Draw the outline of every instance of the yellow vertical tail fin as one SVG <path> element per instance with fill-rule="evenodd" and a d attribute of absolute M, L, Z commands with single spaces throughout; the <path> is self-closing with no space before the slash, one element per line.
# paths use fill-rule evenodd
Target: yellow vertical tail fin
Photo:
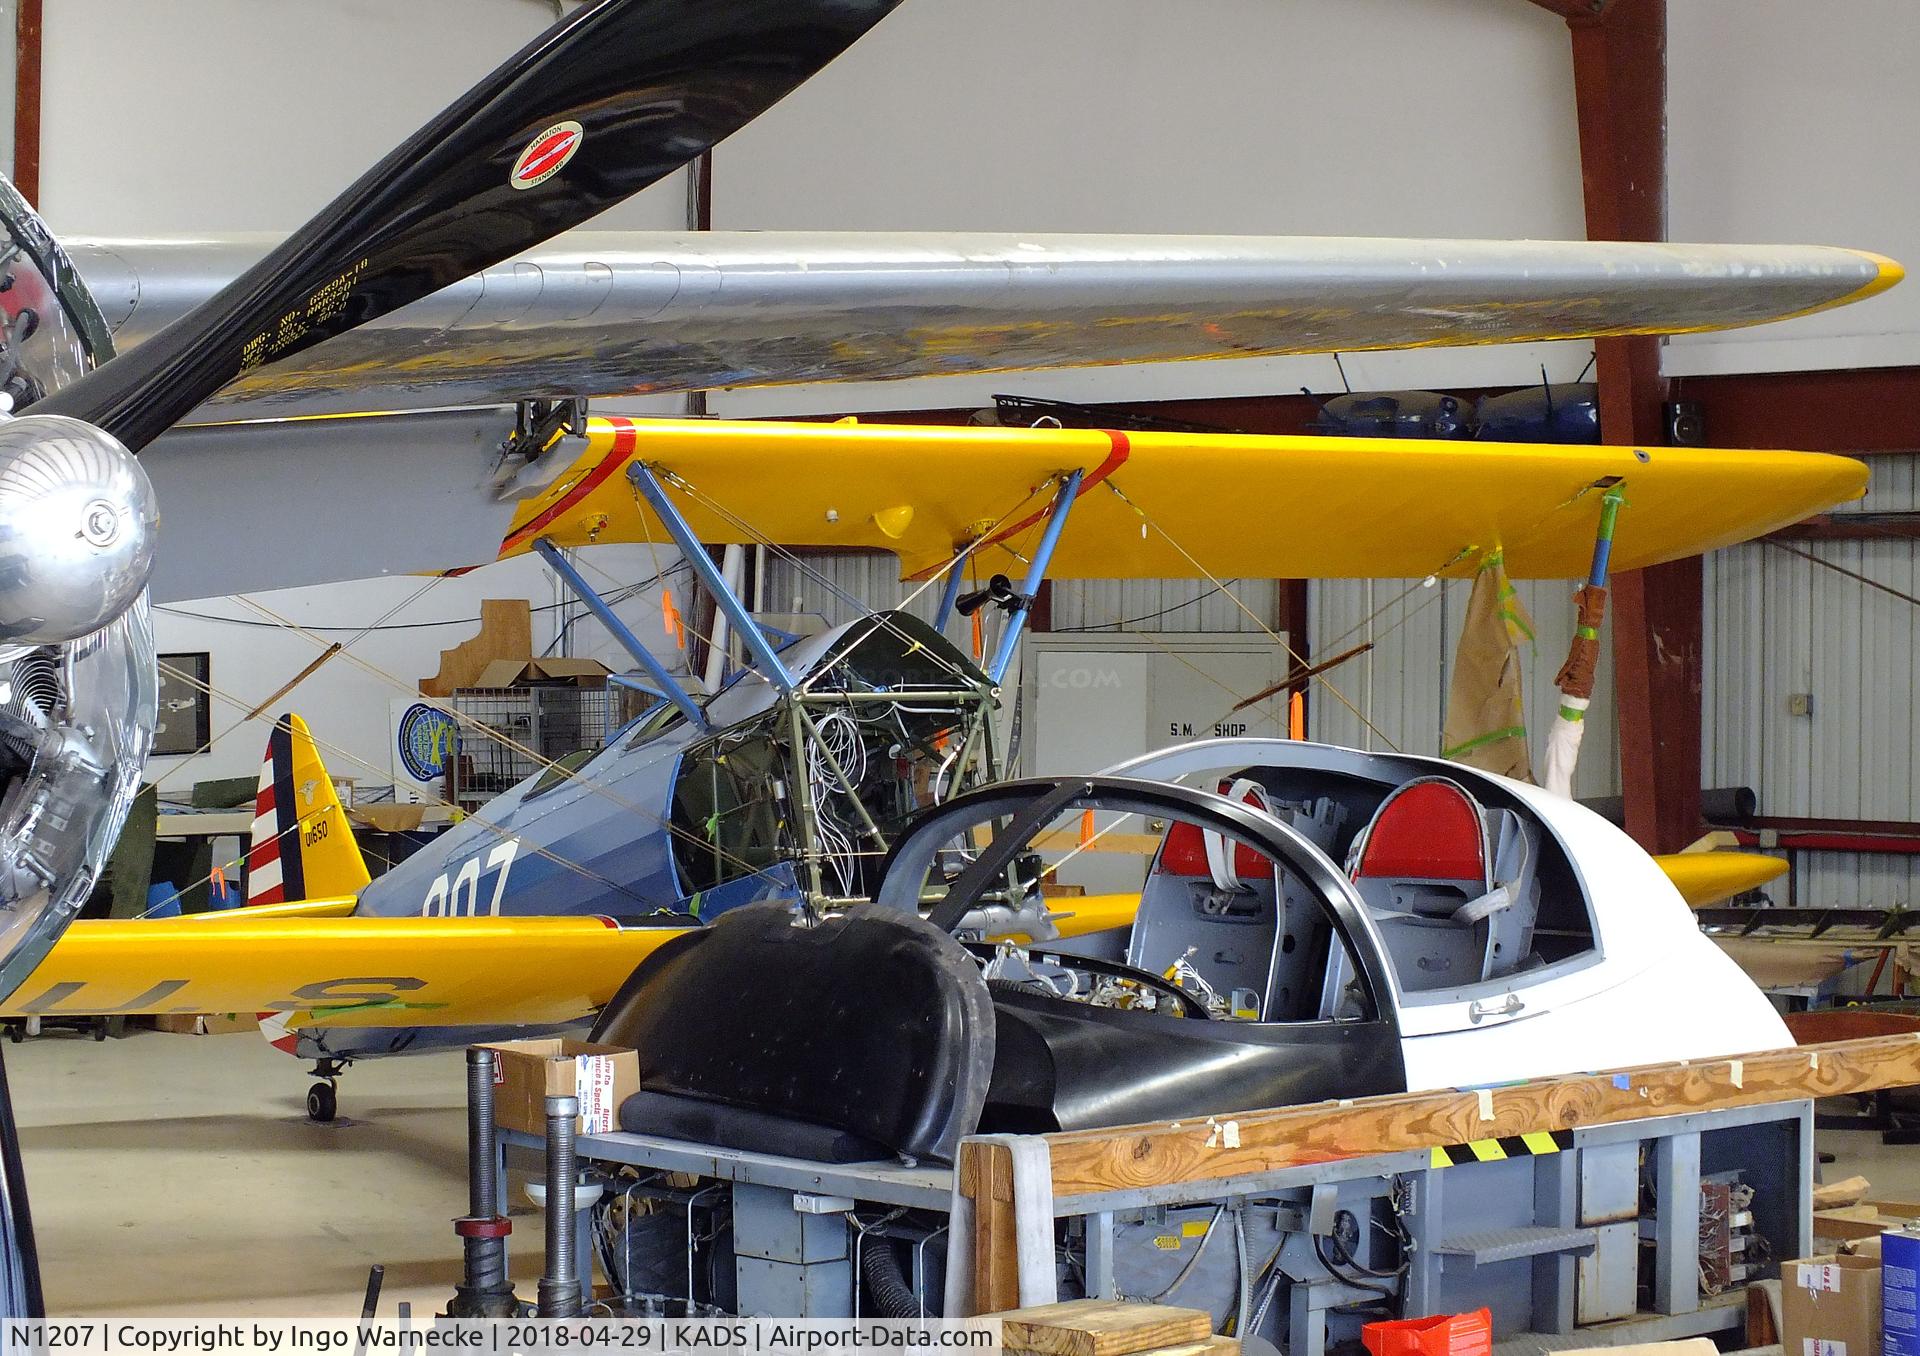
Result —
<path fill-rule="evenodd" d="M 299 716 L 289 713 L 276 720 L 260 775 L 248 860 L 248 906 L 270 904 L 317 897 L 353 895 L 370 882 L 370 876 L 344 810 L 306 724 Z"/>

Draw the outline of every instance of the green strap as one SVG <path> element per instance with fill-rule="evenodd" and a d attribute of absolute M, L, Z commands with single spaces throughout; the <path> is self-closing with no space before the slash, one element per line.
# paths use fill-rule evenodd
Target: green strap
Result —
<path fill-rule="evenodd" d="M 1525 726 L 1512 726 L 1470 739 L 1450 748 L 1442 750 L 1442 757 L 1452 759 L 1463 753 L 1503 740 L 1516 738 L 1524 739 L 1526 735 Z"/>

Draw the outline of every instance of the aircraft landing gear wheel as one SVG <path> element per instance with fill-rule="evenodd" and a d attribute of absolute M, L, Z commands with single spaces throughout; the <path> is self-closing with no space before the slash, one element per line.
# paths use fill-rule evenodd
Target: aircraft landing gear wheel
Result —
<path fill-rule="evenodd" d="M 307 1118 L 312 1122 L 325 1124 L 334 1121 L 337 1110 L 337 1094 L 335 1086 L 330 1082 L 312 1084 L 308 1091 L 306 1101 Z"/>

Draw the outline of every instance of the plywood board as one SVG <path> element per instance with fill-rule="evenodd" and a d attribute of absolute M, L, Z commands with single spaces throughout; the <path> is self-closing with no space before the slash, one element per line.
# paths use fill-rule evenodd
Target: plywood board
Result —
<path fill-rule="evenodd" d="M 481 603 L 480 630 L 476 636 L 442 653 L 436 675 L 420 680 L 419 689 L 424 696 L 447 697 L 457 688 L 474 686 L 479 675 L 491 662 L 504 659 L 523 663 L 532 657 L 531 605 L 526 599 L 488 599 Z"/>
<path fill-rule="evenodd" d="M 1044 1356 L 1131 1356 L 1169 1346 L 1194 1347 L 1212 1336 L 1212 1318 L 1202 1310 L 1110 1300 L 1084 1299 L 1011 1311 L 1003 1315 L 1003 1344 L 1008 1350 L 1040 1353 Z"/>
<path fill-rule="evenodd" d="M 1567 1075 L 1496 1088 L 1398 1094 L 1209 1118 L 1048 1135 L 1056 1196 L 1060 1198 L 1153 1186 L 1196 1183 L 1346 1158 L 1692 1112 L 1771 1104 L 1920 1084 L 1920 1035 L 1887 1035 L 1859 1040 L 1759 1052 L 1738 1058 L 1659 1064 L 1612 1073 Z"/>

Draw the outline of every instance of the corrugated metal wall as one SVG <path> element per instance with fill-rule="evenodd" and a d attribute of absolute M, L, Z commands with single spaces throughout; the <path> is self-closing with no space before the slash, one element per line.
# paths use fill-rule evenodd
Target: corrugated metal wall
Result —
<path fill-rule="evenodd" d="M 1273 626 L 1277 613 L 1277 585 L 1271 580 L 1229 580 L 1222 589 L 1197 580 L 1119 580 L 1111 581 L 1065 581 L 1054 586 L 1053 629 L 1065 631 L 1136 629 L 1164 632 L 1257 633 Z"/>
<path fill-rule="evenodd" d="M 941 584 L 902 583 L 898 557 L 880 553 L 812 554 L 794 558 L 768 557 L 761 611 L 820 615 L 831 625 L 854 620 L 867 609 L 896 608 L 917 591 L 906 610 L 931 621 L 941 599 Z"/>
<path fill-rule="evenodd" d="M 1271 580 L 1229 581 L 1223 590 L 1194 580 L 1056 581 L 1053 591 L 1053 629 L 1061 631 L 1132 629 L 1171 632 L 1245 633 L 1271 626 L 1276 615 L 1277 585 Z M 816 613 L 835 623 L 853 619 L 860 611 L 848 598 L 876 607 L 894 607 L 917 590 L 909 610 L 930 620 L 941 598 L 941 585 L 902 584 L 895 557 L 875 554 L 847 555 L 819 554 L 794 560 L 770 559 L 767 571 L 767 611 Z"/>
<path fill-rule="evenodd" d="M 1370 640 L 1374 649 L 1327 674 L 1312 694 L 1309 727 L 1313 738 L 1340 744 L 1428 755 L 1439 753 L 1452 657 L 1471 587 L 1468 581 L 1316 581 L 1309 588 L 1309 618 L 1314 659 L 1323 659 Z M 1537 760 L 1558 699 L 1551 680 L 1566 656 L 1575 621 L 1571 585 L 1562 581 L 1516 581 L 1516 592 L 1532 618 L 1535 636 L 1523 682 L 1528 726 Z M 1604 796 L 1620 794 L 1610 635 L 1603 631 L 1598 679 L 1574 786 L 1577 796 Z"/>
<path fill-rule="evenodd" d="M 1764 815 L 1914 821 L 1920 727 L 1914 716 L 1914 673 L 1920 666 L 1920 608 L 1764 543 L 1749 543 L 1707 557 L 1704 776 L 1708 785 L 1751 785 Z M 1798 855 L 1794 897 L 1801 905 L 1909 905 L 1920 891 L 1920 861 L 1906 857 L 1822 852 Z M 1795 543 L 1795 548 L 1912 595 L 1920 584 L 1920 562 L 1911 540 Z M 1860 511 L 1898 512 L 1920 508 L 1920 487 L 1914 457 L 1872 457 L 1873 475 Z M 1795 693 L 1812 697 L 1809 715 L 1790 713 Z"/>

